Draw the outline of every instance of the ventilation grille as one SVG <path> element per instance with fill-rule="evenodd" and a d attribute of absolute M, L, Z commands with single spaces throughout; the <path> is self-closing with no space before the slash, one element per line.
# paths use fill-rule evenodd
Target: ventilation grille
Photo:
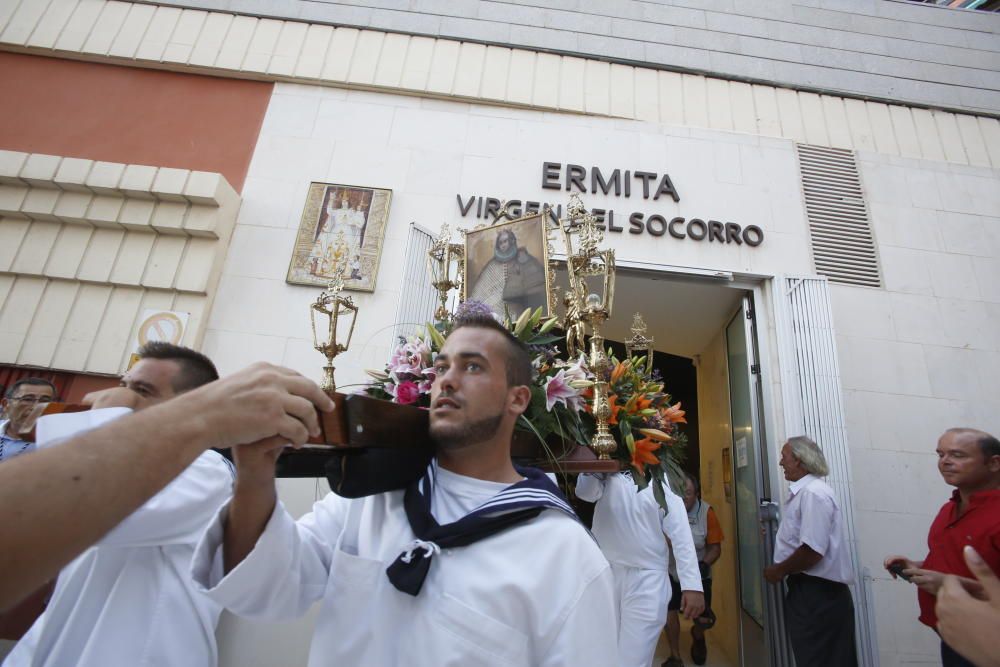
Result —
<path fill-rule="evenodd" d="M 399 336 L 407 337 L 420 333 L 426 323 L 432 321 L 439 293 L 430 285 L 427 272 L 427 255 L 434 241 L 433 235 L 411 223 L 410 227 L 403 273 L 391 344 L 394 348 Z"/>
<path fill-rule="evenodd" d="M 876 252 L 867 210 L 853 153 L 849 150 L 797 144 L 802 185 L 810 229 L 814 262 L 817 273 L 828 278 L 832 282 L 881 288 L 881 280 Z"/>

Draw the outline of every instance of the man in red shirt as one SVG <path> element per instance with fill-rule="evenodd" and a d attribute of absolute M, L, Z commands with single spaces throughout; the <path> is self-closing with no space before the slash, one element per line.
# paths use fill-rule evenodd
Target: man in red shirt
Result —
<path fill-rule="evenodd" d="M 894 566 L 903 565 L 902 574 L 917 586 L 921 622 L 936 630 L 935 600 L 946 573 L 957 575 L 971 591 L 979 588 L 963 558 L 963 548 L 970 544 L 994 571 L 1000 570 L 1000 441 L 989 434 L 975 429 L 955 428 L 945 432 L 938 441 L 937 449 L 939 470 L 945 482 L 957 488 L 951 498 L 940 510 L 930 529 L 928 536 L 929 553 L 922 562 L 896 555 L 886 558 L 884 565 L 895 577 Z M 952 647 L 942 641 L 941 650 L 944 667 L 973 667 L 960 653 L 961 647 Z"/>

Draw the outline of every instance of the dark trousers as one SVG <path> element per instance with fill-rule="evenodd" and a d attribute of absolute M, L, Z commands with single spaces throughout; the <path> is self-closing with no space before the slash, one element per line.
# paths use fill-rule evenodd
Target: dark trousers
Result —
<path fill-rule="evenodd" d="M 941 654 L 943 667 L 975 667 L 974 663 L 966 659 L 943 641 L 941 643 Z"/>
<path fill-rule="evenodd" d="M 849 588 L 845 584 L 803 574 L 793 574 L 786 579 L 788 590 L 785 599 L 785 619 L 797 666 L 805 667 L 857 667 L 853 603 Z"/>
<path fill-rule="evenodd" d="M 671 591 L 671 598 L 668 603 L 668 611 L 680 611 L 682 592 L 679 581 L 670 575 Z M 712 593 L 712 577 L 702 579 L 703 591 L 706 611 L 711 609 Z"/>

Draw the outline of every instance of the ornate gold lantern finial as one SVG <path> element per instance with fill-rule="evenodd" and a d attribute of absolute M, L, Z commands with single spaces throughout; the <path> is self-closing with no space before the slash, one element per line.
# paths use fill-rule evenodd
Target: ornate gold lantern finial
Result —
<path fill-rule="evenodd" d="M 598 225 L 596 217 L 587 211 L 578 195 L 573 194 L 567 209 L 567 217 L 559 221 L 565 244 L 570 287 L 564 301 L 567 307 L 567 348 L 573 341 L 574 347 L 579 332 L 575 330 L 571 333 L 569 327 L 579 322 L 589 325 L 591 330 L 589 365 L 595 376 L 594 396 L 592 408 L 596 423 L 596 431 L 590 446 L 601 460 L 608 460 L 617 446 L 608 426 L 611 413 L 608 397 L 608 378 L 610 371 L 610 362 L 604 351 L 604 340 L 599 328 L 611 315 L 614 293 L 615 259 L 614 250 L 598 248 L 603 241 L 603 231 Z M 578 248 L 574 250 L 574 236 L 578 239 Z M 579 337 L 582 344 L 582 332 Z"/>
<path fill-rule="evenodd" d="M 451 234 L 449 226 L 445 222 L 428 253 L 427 263 L 432 285 L 438 292 L 440 303 L 434 314 L 435 321 L 447 321 L 452 315 L 447 307 L 448 292 L 453 289 L 461 289 L 464 270 L 464 248 L 462 244 L 451 243 Z"/>
<path fill-rule="evenodd" d="M 645 354 L 646 358 L 646 374 L 652 373 L 652 368 L 654 348 L 654 339 L 646 336 L 647 327 L 640 313 L 634 313 L 633 322 L 631 329 L 632 337 L 624 341 L 627 353 L 630 358 L 638 354 Z"/>
<path fill-rule="evenodd" d="M 575 193 L 571 195 L 570 200 L 567 206 L 567 219 L 571 220 L 576 219 L 582 216 L 586 213 L 585 207 L 579 195 Z"/>
<path fill-rule="evenodd" d="M 330 396 L 335 392 L 335 388 L 333 359 L 339 354 L 347 350 L 352 338 L 358 310 L 351 297 L 342 295 L 348 261 L 348 249 L 342 232 L 335 238 L 333 276 L 324 290 L 310 306 L 310 311 L 314 348 L 326 357 L 327 362 L 324 368 L 324 374 L 320 388 Z M 325 330 L 322 337 L 318 334 L 316 323 L 317 315 L 327 318 Z M 345 342 L 338 342 L 338 333 L 343 326 L 348 326 Z M 349 326 L 340 317 L 349 314 Z"/>

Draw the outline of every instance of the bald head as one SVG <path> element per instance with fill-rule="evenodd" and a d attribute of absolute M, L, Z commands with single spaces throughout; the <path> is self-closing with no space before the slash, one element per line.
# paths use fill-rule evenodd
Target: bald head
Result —
<path fill-rule="evenodd" d="M 982 430 L 964 427 L 957 427 L 946 430 L 943 435 L 951 435 L 957 439 L 965 440 L 968 439 L 975 443 L 981 450 L 984 460 L 988 461 L 995 456 L 1000 456 L 1000 440 L 988 433 Z"/>
<path fill-rule="evenodd" d="M 982 490 L 1000 487 L 1000 445 L 994 437 L 980 430 L 967 428 L 955 428 L 947 430 L 939 439 L 936 450 L 938 457 L 938 467 L 944 481 L 948 484 L 956 487 L 962 493 L 969 494 Z"/>

